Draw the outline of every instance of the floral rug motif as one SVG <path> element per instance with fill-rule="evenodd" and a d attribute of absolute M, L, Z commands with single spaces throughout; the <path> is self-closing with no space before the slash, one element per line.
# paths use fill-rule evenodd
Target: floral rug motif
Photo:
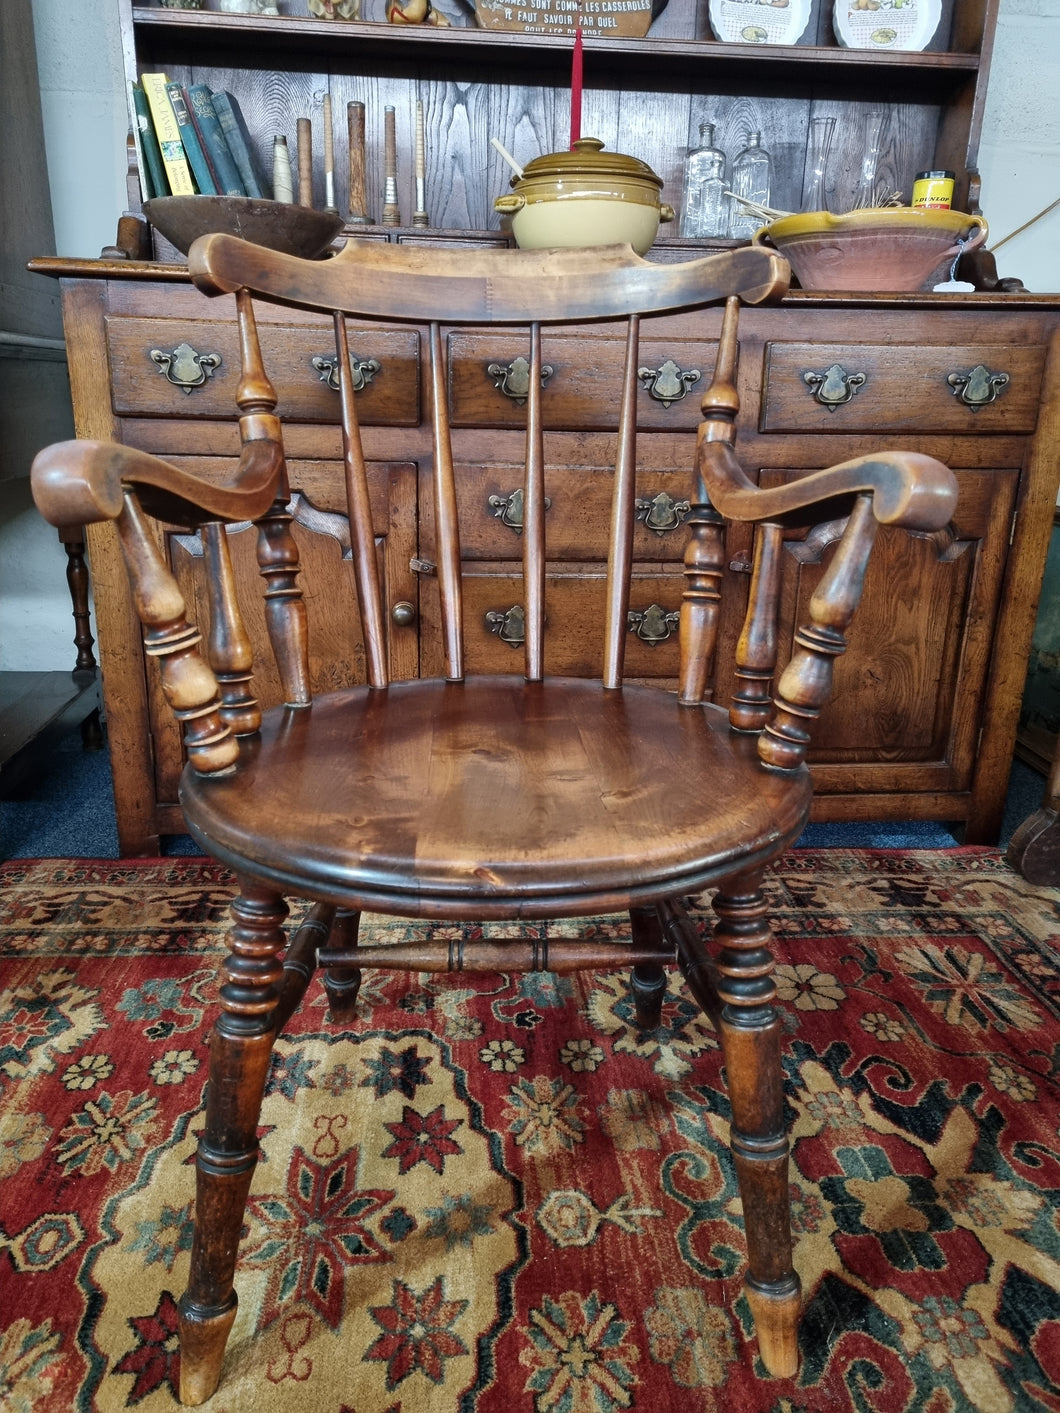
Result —
<path fill-rule="evenodd" d="M 729 1108 L 716 1036 L 673 972 L 659 1029 L 639 1031 L 624 974 L 408 976 L 368 971 L 355 1024 L 331 1028 L 318 981 L 277 1045 L 259 1128 L 261 1147 L 237 1268 L 238 1312 L 213 1413 L 707 1413 L 817 1413 L 845 1409 L 948 1413 L 1060 1413 L 1060 903 L 1055 892 L 1026 884 L 992 851 L 795 850 L 768 875 L 785 1048 L 797 1268 L 803 1284 L 802 1365 L 795 1380 L 765 1378 L 742 1288 L 744 1221 L 728 1151 Z M 210 860 L 43 861 L 2 864 L 0 1044 L 0 1265 L 3 1269 L 0 1407 L 18 1413 L 176 1409 L 176 1301 L 186 1282 L 194 1195 L 193 1162 L 232 880 Z M 450 935 L 452 929 L 366 917 L 365 941 Z M 628 937 L 628 921 L 615 917 L 552 925 L 548 932 Z"/>

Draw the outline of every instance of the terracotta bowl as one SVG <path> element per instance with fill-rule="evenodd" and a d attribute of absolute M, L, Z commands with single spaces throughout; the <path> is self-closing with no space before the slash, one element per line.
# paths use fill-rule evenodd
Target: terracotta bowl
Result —
<path fill-rule="evenodd" d="M 933 283 L 935 272 L 948 261 L 983 244 L 989 231 L 984 218 L 955 211 L 897 207 L 861 210 L 838 216 L 825 211 L 784 216 L 758 231 L 752 243 L 776 250 L 788 259 L 802 289 L 861 292 L 896 292 L 921 290 Z"/>
<path fill-rule="evenodd" d="M 154 198 L 144 203 L 143 212 L 147 221 L 185 255 L 197 237 L 211 233 L 226 233 L 280 252 L 307 258 L 319 257 L 343 228 L 343 219 L 336 213 L 316 210 L 290 203 L 250 197 L 192 195 Z"/>

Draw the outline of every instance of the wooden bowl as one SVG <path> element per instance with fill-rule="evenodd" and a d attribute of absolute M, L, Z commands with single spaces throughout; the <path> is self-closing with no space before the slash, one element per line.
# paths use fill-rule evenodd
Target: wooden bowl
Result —
<path fill-rule="evenodd" d="M 153 198 L 143 204 L 146 220 L 185 255 L 197 237 L 211 233 L 227 233 L 273 250 L 305 258 L 314 258 L 321 255 L 343 228 L 344 221 L 337 213 L 316 210 L 286 202 L 238 196 L 192 195 Z"/>
<path fill-rule="evenodd" d="M 802 289 L 861 292 L 917 291 L 930 286 L 934 274 L 946 261 L 981 246 L 989 231 L 984 217 L 948 210 L 896 207 L 865 209 L 837 216 L 825 211 L 782 216 L 757 232 L 752 243 L 776 250 L 788 259 Z"/>

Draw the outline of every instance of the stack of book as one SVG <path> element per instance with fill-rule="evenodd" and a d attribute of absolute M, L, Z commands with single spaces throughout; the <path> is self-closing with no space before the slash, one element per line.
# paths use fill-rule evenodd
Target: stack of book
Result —
<path fill-rule="evenodd" d="M 201 194 L 261 196 L 268 195 L 252 157 L 245 124 L 234 96 L 224 90 L 212 91 L 203 83 L 185 89 L 162 73 L 142 73 L 139 84 L 130 84 L 130 110 L 144 200 L 157 196 Z"/>

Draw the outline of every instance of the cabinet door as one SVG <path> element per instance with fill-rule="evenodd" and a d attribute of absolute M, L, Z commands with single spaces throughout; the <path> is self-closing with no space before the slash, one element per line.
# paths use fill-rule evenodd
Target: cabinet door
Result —
<path fill-rule="evenodd" d="M 822 794 L 887 794 L 967 791 L 971 788 L 980 720 L 1019 473 L 1011 471 L 958 470 L 959 500 L 953 523 L 946 530 L 928 535 L 881 528 L 877 537 L 860 607 L 848 636 L 849 650 L 836 664 L 835 691 L 818 724 L 810 757 L 816 790 Z M 780 669 L 791 655 L 795 628 L 809 620 L 808 603 L 828 564 L 843 522 L 837 522 L 785 545 Z M 784 473 L 770 472 L 767 478 L 775 484 Z"/>
<path fill-rule="evenodd" d="M 343 490 L 343 467 L 332 463 L 291 461 L 289 468 L 293 491 L 289 505 L 301 566 L 299 580 L 306 604 L 309 632 L 311 685 L 314 691 L 330 691 L 365 681 L 365 663 Z M 416 467 L 406 463 L 373 463 L 369 465 L 371 503 L 388 632 L 389 667 L 393 679 L 415 678 L 419 668 L 416 621 L 396 623 L 390 614 L 394 605 L 405 600 L 417 608 L 417 582 L 409 564 L 416 549 Z M 281 704 L 282 695 L 266 629 L 262 584 L 256 561 L 256 528 L 249 522 L 228 527 L 228 538 L 245 626 L 252 644 L 255 666 L 254 689 L 264 709 Z M 183 762 L 179 731 L 163 699 L 153 664 L 148 665 L 157 796 L 161 804 L 174 802 Z M 202 551 L 198 535 L 171 531 L 166 534 L 167 556 L 184 594 L 191 617 L 205 634 L 209 621 Z"/>

